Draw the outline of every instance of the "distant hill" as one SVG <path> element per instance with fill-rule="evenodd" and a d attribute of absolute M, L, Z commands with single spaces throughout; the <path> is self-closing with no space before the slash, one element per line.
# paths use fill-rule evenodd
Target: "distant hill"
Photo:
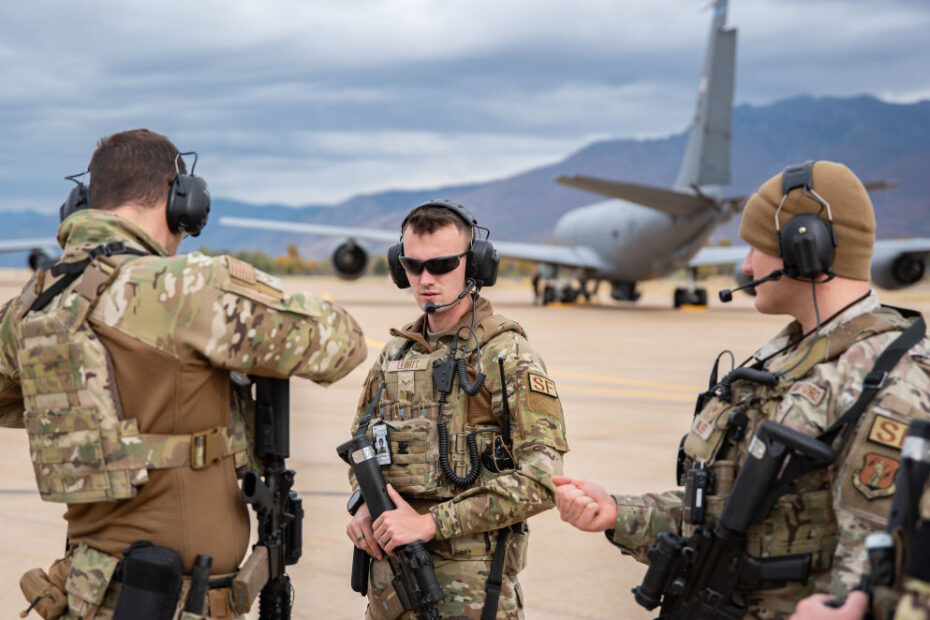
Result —
<path fill-rule="evenodd" d="M 728 195 L 747 194 L 787 164 L 808 159 L 829 159 L 846 163 L 864 180 L 897 179 L 901 187 L 873 194 L 881 238 L 930 235 L 930 101 L 908 104 L 890 104 L 869 96 L 850 98 L 817 98 L 802 96 L 762 106 L 740 105 L 734 109 L 732 168 L 732 184 L 724 191 Z M 544 241 L 559 217 L 567 210 L 600 200 L 599 196 L 556 184 L 552 179 L 561 174 L 585 174 L 667 187 L 673 183 L 686 141 L 685 132 L 665 138 L 645 140 L 620 139 L 596 142 L 555 163 L 491 182 L 409 191 L 394 190 L 355 196 L 334 206 L 318 205 L 294 208 L 277 205 L 251 205 L 216 197 L 211 216 L 226 215 L 396 229 L 403 214 L 412 206 L 433 197 L 447 197 L 467 205 L 493 233 L 492 239 Z M 202 245 L 215 249 L 262 249 L 271 254 L 279 254 L 288 243 L 296 243 L 304 256 L 321 256 L 337 242 L 303 236 L 223 228 L 213 223 L 199 238 L 186 241 L 181 249 L 190 250 Z M 58 218 L 29 212 L 4 212 L 2 238 L 40 236 L 55 229 Z M 727 223 L 714 236 L 735 239 L 736 222 Z M 22 265 L 23 255 L 0 255 L 0 265 Z"/>

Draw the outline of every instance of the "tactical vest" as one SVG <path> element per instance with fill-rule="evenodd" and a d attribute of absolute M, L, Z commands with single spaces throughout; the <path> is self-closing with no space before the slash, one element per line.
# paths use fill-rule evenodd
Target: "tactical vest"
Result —
<path fill-rule="evenodd" d="M 136 488 L 148 481 L 148 470 L 187 467 L 199 470 L 227 456 L 235 456 L 237 464 L 248 461 L 245 427 L 236 407 L 230 426 L 219 425 L 194 434 L 174 435 L 140 434 L 137 420 L 124 413 L 114 379 L 112 359 L 86 318 L 130 256 L 89 251 L 75 257 L 92 259 L 82 267 L 79 261 L 55 264 L 48 274 L 39 272 L 23 291 L 18 336 L 18 362 L 24 405 L 24 417 L 38 489 L 43 500 L 70 503 L 84 503 L 130 499 L 136 495 Z M 59 285 L 72 274 L 74 284 Z"/>
<path fill-rule="evenodd" d="M 380 369 L 386 387 L 376 406 L 368 432 L 374 447 L 378 449 L 379 436 L 371 428 L 382 421 L 386 424 L 391 457 L 390 465 L 382 467 L 383 476 L 400 492 L 415 499 L 445 501 L 465 490 L 447 480 L 440 465 L 438 421 L 440 394 L 434 384 L 432 372 L 434 362 L 447 358 L 450 349 L 442 346 L 430 352 L 409 348 L 399 360 L 385 359 Z M 442 419 L 447 422 L 449 459 L 455 474 L 463 478 L 472 467 L 466 437 L 475 431 L 479 455 L 502 429 L 498 426 L 469 419 L 469 398 L 456 381 L 442 408 Z M 518 323 L 492 315 L 482 320 L 475 329 L 482 345 L 500 334 L 510 331 L 524 334 Z M 467 367 L 470 382 L 476 379 L 475 349 L 470 349 Z M 482 484 L 499 475 L 482 466 L 476 484 Z M 482 388 L 483 395 L 490 404 L 487 388 Z M 485 373 L 495 372 L 497 368 L 483 368 Z M 398 341 L 394 351 L 398 350 L 404 342 Z M 465 345 L 465 339 L 460 339 L 460 348 Z"/>
<path fill-rule="evenodd" d="M 713 398 L 699 412 L 683 442 L 679 472 L 683 473 L 698 463 L 702 463 L 715 481 L 706 498 L 706 522 L 714 523 L 720 515 L 756 430 L 765 419 L 776 421 L 781 402 L 791 388 L 817 365 L 835 359 L 857 342 L 890 330 L 904 331 L 910 324 L 897 313 L 883 310 L 860 315 L 817 340 L 811 352 L 807 355 L 807 344 L 802 344 L 794 354 L 779 359 L 765 370 L 777 373 L 788 370 L 787 375 L 771 387 L 741 379 L 732 383 L 730 399 Z M 747 552 L 754 557 L 770 557 L 797 554 L 812 554 L 811 569 L 813 573 L 830 570 L 839 538 L 839 531 L 833 508 L 834 484 L 838 484 L 837 466 L 808 472 L 797 481 L 797 493 L 781 495 L 766 518 L 747 531 Z M 690 521 L 694 508 L 688 486 L 693 480 L 693 472 L 685 476 L 683 535 L 690 536 L 698 524 Z"/>

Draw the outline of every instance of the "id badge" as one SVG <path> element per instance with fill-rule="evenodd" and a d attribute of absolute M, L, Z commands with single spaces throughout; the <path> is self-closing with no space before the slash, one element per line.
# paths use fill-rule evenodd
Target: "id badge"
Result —
<path fill-rule="evenodd" d="M 372 441 L 377 461 L 381 467 L 391 465 L 392 459 L 390 448 L 389 428 L 386 423 L 382 422 L 372 426 Z"/>

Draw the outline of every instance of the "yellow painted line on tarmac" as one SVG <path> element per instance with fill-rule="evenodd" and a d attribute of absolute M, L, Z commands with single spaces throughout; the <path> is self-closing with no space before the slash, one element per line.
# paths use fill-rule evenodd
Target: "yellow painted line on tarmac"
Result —
<path fill-rule="evenodd" d="M 367 345 L 372 348 L 378 349 L 382 349 L 385 345 L 385 343 L 372 339 L 366 336 L 365 339 Z"/>
<path fill-rule="evenodd" d="M 695 394 L 686 394 L 682 393 L 639 390 L 621 389 L 559 384 L 557 389 L 561 392 L 575 392 L 643 399 L 656 400 L 673 401 L 692 402 L 695 398 Z"/>
<path fill-rule="evenodd" d="M 323 300 L 331 303 L 334 301 L 331 295 L 327 292 L 323 292 L 320 296 Z"/>
<path fill-rule="evenodd" d="M 693 394 L 699 392 L 702 388 L 695 386 L 652 381 L 578 372 L 566 371 L 554 371 L 550 374 L 555 378 L 566 377 L 564 378 L 587 380 L 604 383 L 653 388 L 661 390 L 669 390 L 683 392 L 687 392 Z"/>
<path fill-rule="evenodd" d="M 708 306 L 694 305 L 680 305 L 679 310 L 687 312 L 708 312 Z"/>

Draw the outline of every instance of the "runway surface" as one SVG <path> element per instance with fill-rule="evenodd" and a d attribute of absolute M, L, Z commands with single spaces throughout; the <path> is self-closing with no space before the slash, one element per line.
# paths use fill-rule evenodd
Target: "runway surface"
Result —
<path fill-rule="evenodd" d="M 720 278 L 706 282 L 712 301 L 707 311 L 676 311 L 671 308 L 673 280 L 645 283 L 641 300 L 635 304 L 611 302 L 604 286 L 599 305 L 533 307 L 528 285 L 521 281 L 505 281 L 485 292 L 497 311 L 518 320 L 545 361 L 562 399 L 570 448 L 564 464 L 567 475 L 594 479 L 614 493 L 635 493 L 674 488 L 674 466 L 679 440 L 689 427 L 695 395 L 706 386 L 710 366 L 719 352 L 729 347 L 739 362 L 787 323 L 784 317 L 757 315 L 750 298 L 740 295 L 728 306 L 716 301 L 716 289 L 732 284 Z M 287 291 L 308 290 L 346 306 L 363 326 L 369 346 L 369 359 L 339 383 L 326 389 L 301 379 L 292 381 L 291 466 L 297 470 L 296 486 L 304 500 L 304 558 L 289 570 L 297 592 L 293 618 L 337 620 L 363 619 L 365 603 L 348 585 L 352 546 L 345 533 L 347 488 L 346 468 L 335 454 L 335 446 L 347 438 L 360 386 L 381 345 L 388 339 L 388 328 L 410 322 L 417 314 L 410 295 L 380 278 L 366 278 L 352 283 L 329 278 L 286 278 Z M 561 522 L 555 510 L 532 518 L 528 568 L 521 574 L 528 620 L 642 618 L 654 616 L 634 604 L 630 589 L 640 581 L 645 567 L 622 555 L 599 534 L 581 533 Z M 32 567 L 46 567 L 63 553 L 65 530 L 62 505 L 41 502 L 35 490 L 24 430 L 0 429 L 0 532 L 0 608 L 10 611 L 27 607 L 17 585 L 21 574 Z M 930 312 L 930 283 L 902 291 L 879 293 L 884 302 Z M 27 270 L 0 270 L 0 305 L 17 293 L 28 276 Z"/>

